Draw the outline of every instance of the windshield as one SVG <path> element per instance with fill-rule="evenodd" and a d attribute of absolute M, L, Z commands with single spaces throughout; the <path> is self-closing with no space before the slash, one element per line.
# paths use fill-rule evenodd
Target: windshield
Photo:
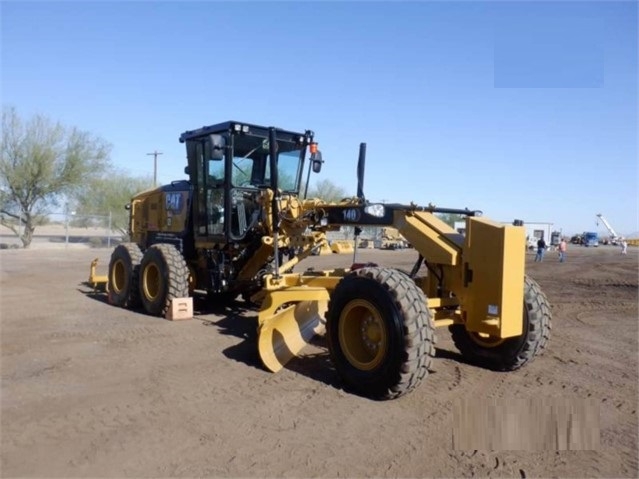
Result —
<path fill-rule="evenodd" d="M 268 139 L 260 137 L 245 135 L 239 135 L 234 138 L 234 148 L 232 174 L 232 185 L 240 187 L 270 187 L 270 160 Z M 278 140 L 278 188 L 284 191 L 297 192 L 299 182 L 301 162 L 303 151 L 299 144 Z"/>

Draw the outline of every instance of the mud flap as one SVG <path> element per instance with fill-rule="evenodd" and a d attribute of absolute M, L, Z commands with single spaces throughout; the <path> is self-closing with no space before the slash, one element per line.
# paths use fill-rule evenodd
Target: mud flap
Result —
<path fill-rule="evenodd" d="M 304 287 L 290 287 L 284 289 L 271 291 L 267 293 L 258 316 L 259 327 L 258 348 L 260 357 L 265 367 L 272 372 L 276 372 L 282 369 L 289 360 L 298 355 L 314 335 L 325 333 L 325 313 L 327 309 L 329 297 L 328 291 L 324 288 Z"/>

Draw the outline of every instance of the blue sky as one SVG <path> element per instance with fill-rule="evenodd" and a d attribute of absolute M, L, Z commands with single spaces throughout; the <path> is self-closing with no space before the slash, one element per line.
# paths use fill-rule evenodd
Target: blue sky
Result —
<path fill-rule="evenodd" d="M 27 117 L 37 112 L 101 136 L 113 144 L 112 162 L 136 175 L 153 174 L 153 158 L 146 154 L 156 149 L 164 153 L 158 160 L 158 179 L 163 183 L 184 177 L 185 151 L 177 139 L 183 131 L 231 119 L 295 130 L 314 129 L 326 162 L 318 179 L 327 178 L 354 194 L 356 190 L 356 165 L 359 142 L 367 142 L 365 193 L 368 199 L 483 210 L 485 216 L 501 221 L 551 222 L 566 233 L 605 229 L 595 223 L 599 212 L 622 234 L 638 232 L 637 36 L 638 12 L 636 2 L 167 2 L 1 2 L 2 102 Z"/>

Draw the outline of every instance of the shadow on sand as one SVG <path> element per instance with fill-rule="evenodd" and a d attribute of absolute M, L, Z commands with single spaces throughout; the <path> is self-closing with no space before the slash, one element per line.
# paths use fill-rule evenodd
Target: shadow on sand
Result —
<path fill-rule="evenodd" d="M 223 350 L 222 353 L 225 357 L 263 371 L 265 370 L 258 353 L 257 313 L 258 307 L 240 300 L 229 301 L 224 304 L 212 304 L 204 297 L 195 296 L 194 301 L 194 319 L 199 320 L 203 326 L 216 328 L 219 333 L 239 338 L 240 342 Z M 339 390 L 348 390 L 342 382 L 331 361 L 326 338 L 322 336 L 314 336 L 309 344 L 322 351 L 304 354 L 291 360 L 286 364 L 285 368 Z M 94 300 L 108 305 L 108 297 L 104 290 L 96 290 L 87 282 L 83 282 L 77 291 Z M 436 359 L 447 359 L 464 364 L 474 365 L 457 352 L 436 348 Z M 136 308 L 133 312 L 145 315 L 144 309 Z M 434 370 L 429 374 L 437 374 Z"/>

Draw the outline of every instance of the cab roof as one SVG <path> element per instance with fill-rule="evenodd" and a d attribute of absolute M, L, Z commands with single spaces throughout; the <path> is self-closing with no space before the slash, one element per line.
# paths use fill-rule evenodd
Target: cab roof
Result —
<path fill-rule="evenodd" d="M 189 130 L 181 134 L 179 140 L 182 143 L 190 139 L 197 138 L 212 134 L 231 133 L 235 131 L 247 133 L 258 136 L 263 136 L 267 137 L 270 127 L 262 126 L 249 123 L 232 120 L 208 126 L 204 126 L 198 129 L 193 130 Z M 276 128 L 277 135 L 292 137 L 305 137 L 310 136 L 311 140 L 314 134 L 309 129 L 302 133 Z"/>

